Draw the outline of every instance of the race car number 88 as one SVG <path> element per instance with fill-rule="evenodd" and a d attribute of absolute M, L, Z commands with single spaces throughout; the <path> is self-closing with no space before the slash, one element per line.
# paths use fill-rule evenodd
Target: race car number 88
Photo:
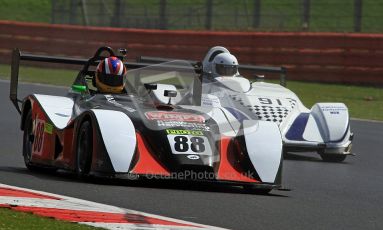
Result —
<path fill-rule="evenodd" d="M 203 136 L 183 135 L 167 135 L 173 154 L 194 154 L 207 155 L 211 155 L 211 150 L 207 137 Z"/>
<path fill-rule="evenodd" d="M 187 152 L 189 149 L 188 138 L 185 136 L 175 136 L 174 139 L 175 142 L 174 147 L 177 152 Z M 190 139 L 191 145 L 190 143 L 190 147 L 192 151 L 198 153 L 203 152 L 205 151 L 204 140 L 203 138 L 199 137 L 191 137 Z"/>

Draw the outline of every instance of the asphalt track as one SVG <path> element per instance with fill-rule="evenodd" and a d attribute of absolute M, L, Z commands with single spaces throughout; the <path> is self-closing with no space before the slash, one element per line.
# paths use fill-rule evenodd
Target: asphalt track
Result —
<path fill-rule="evenodd" d="M 354 151 L 357 157 L 348 157 L 344 163 L 323 163 L 316 154 L 309 153 L 301 154 L 290 154 L 286 156 L 283 172 L 285 187 L 292 189 L 291 191 L 274 191 L 267 196 L 245 193 L 241 188 L 207 184 L 154 181 L 134 182 L 115 180 L 108 183 L 104 181 L 82 181 L 67 173 L 46 174 L 42 173 L 32 173 L 25 168 L 21 155 L 22 134 L 19 128 L 19 116 L 8 99 L 9 83 L 0 80 L 0 183 L 44 191 L 103 203 L 204 224 L 233 229 L 383 229 L 383 152 L 381 147 L 383 143 L 383 123 L 376 122 L 352 121 L 350 126 L 355 134 Z M 21 84 L 20 89 L 22 95 L 34 92 L 58 95 L 66 93 L 65 89 L 37 85 Z"/>

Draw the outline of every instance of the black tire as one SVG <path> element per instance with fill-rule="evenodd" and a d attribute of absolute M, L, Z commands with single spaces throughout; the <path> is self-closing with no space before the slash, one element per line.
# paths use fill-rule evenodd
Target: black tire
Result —
<path fill-rule="evenodd" d="M 50 166 L 38 164 L 32 162 L 32 149 L 35 138 L 33 131 L 33 129 L 32 110 L 30 110 L 27 114 L 25 118 L 24 128 L 23 139 L 23 156 L 24 162 L 27 168 L 32 171 L 44 172 L 50 172 L 48 173 L 54 172 L 58 169 L 57 168 Z"/>
<path fill-rule="evenodd" d="M 77 138 L 76 153 L 76 167 L 75 169 L 78 176 L 78 177 L 83 178 L 88 176 L 90 171 L 93 151 L 93 133 L 92 126 L 90 122 L 91 121 L 86 121 L 81 124 L 78 134 Z"/>
<path fill-rule="evenodd" d="M 343 154 L 320 154 L 321 157 L 323 161 L 330 162 L 342 162 L 346 159 L 347 155 Z"/>
<path fill-rule="evenodd" d="M 268 195 L 271 191 L 273 189 L 268 189 L 264 188 L 266 189 L 256 188 L 255 186 L 251 185 L 244 185 L 243 187 L 247 192 L 258 195 Z"/>
<path fill-rule="evenodd" d="M 32 157 L 32 148 L 34 141 L 33 125 L 32 114 L 32 110 L 30 110 L 27 114 L 25 120 L 24 126 L 23 141 L 23 154 L 24 162 L 26 166 L 29 170 L 37 170 L 41 168 L 33 164 L 31 159 Z"/>

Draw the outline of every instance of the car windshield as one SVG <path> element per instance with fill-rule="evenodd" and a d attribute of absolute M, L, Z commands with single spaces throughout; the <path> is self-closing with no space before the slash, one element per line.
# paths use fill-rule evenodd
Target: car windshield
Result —
<path fill-rule="evenodd" d="M 159 112 L 165 109 L 162 105 L 176 105 L 180 108 L 194 110 L 196 114 L 200 113 L 208 116 L 214 116 L 219 119 L 215 121 L 218 126 L 221 133 L 228 133 L 240 130 L 242 120 L 257 120 L 256 115 L 249 110 L 244 104 L 240 92 L 236 92 L 226 85 L 216 81 L 206 81 L 200 82 L 200 79 L 208 79 L 208 76 L 201 76 L 195 72 L 195 68 L 188 62 L 184 61 L 172 61 L 138 69 L 134 69 L 127 72 L 125 88 L 128 94 L 135 96 L 148 103 L 154 104 Z M 190 119 L 196 117 L 187 113 L 188 119 L 191 123 L 199 122 L 195 120 L 191 121 Z M 157 113 L 153 110 L 149 115 L 153 112 L 156 118 L 162 116 L 164 112 Z M 148 123 L 148 128 L 153 129 L 161 128 Z M 233 82 L 230 86 L 236 86 L 237 82 Z M 170 112 L 166 112 L 170 116 L 176 116 Z M 149 114 L 143 112 L 142 116 L 147 116 Z"/>
<path fill-rule="evenodd" d="M 134 69 L 127 72 L 125 80 L 125 86 L 126 90 L 129 94 L 141 97 L 159 104 L 168 104 L 170 98 L 170 104 L 189 104 L 191 105 L 197 103 L 193 97 L 193 87 L 200 86 L 198 77 L 193 66 L 189 62 L 183 61 L 172 61 L 138 69 Z"/>

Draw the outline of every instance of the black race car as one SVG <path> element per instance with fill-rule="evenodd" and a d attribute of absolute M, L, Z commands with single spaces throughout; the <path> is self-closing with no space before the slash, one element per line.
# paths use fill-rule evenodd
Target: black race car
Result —
<path fill-rule="evenodd" d="M 99 94 L 94 87 L 94 67 L 106 56 L 119 56 L 110 47 L 101 47 L 90 60 L 23 54 L 16 48 L 13 54 L 10 98 L 21 115 L 21 128 L 24 132 L 23 145 L 23 155 L 26 166 L 30 169 L 48 168 L 74 171 L 81 176 L 126 176 L 188 180 L 202 180 L 233 183 L 266 192 L 281 186 L 282 152 L 282 139 L 278 126 L 272 122 L 257 120 L 238 120 L 228 109 L 215 106 L 201 106 L 201 82 L 195 68 L 185 61 L 175 61 L 154 65 L 135 63 L 124 63 L 128 70 L 126 77 L 125 94 Z M 83 65 L 71 88 L 66 96 L 31 94 L 21 101 L 17 99 L 18 73 L 20 60 L 37 61 Z"/>

